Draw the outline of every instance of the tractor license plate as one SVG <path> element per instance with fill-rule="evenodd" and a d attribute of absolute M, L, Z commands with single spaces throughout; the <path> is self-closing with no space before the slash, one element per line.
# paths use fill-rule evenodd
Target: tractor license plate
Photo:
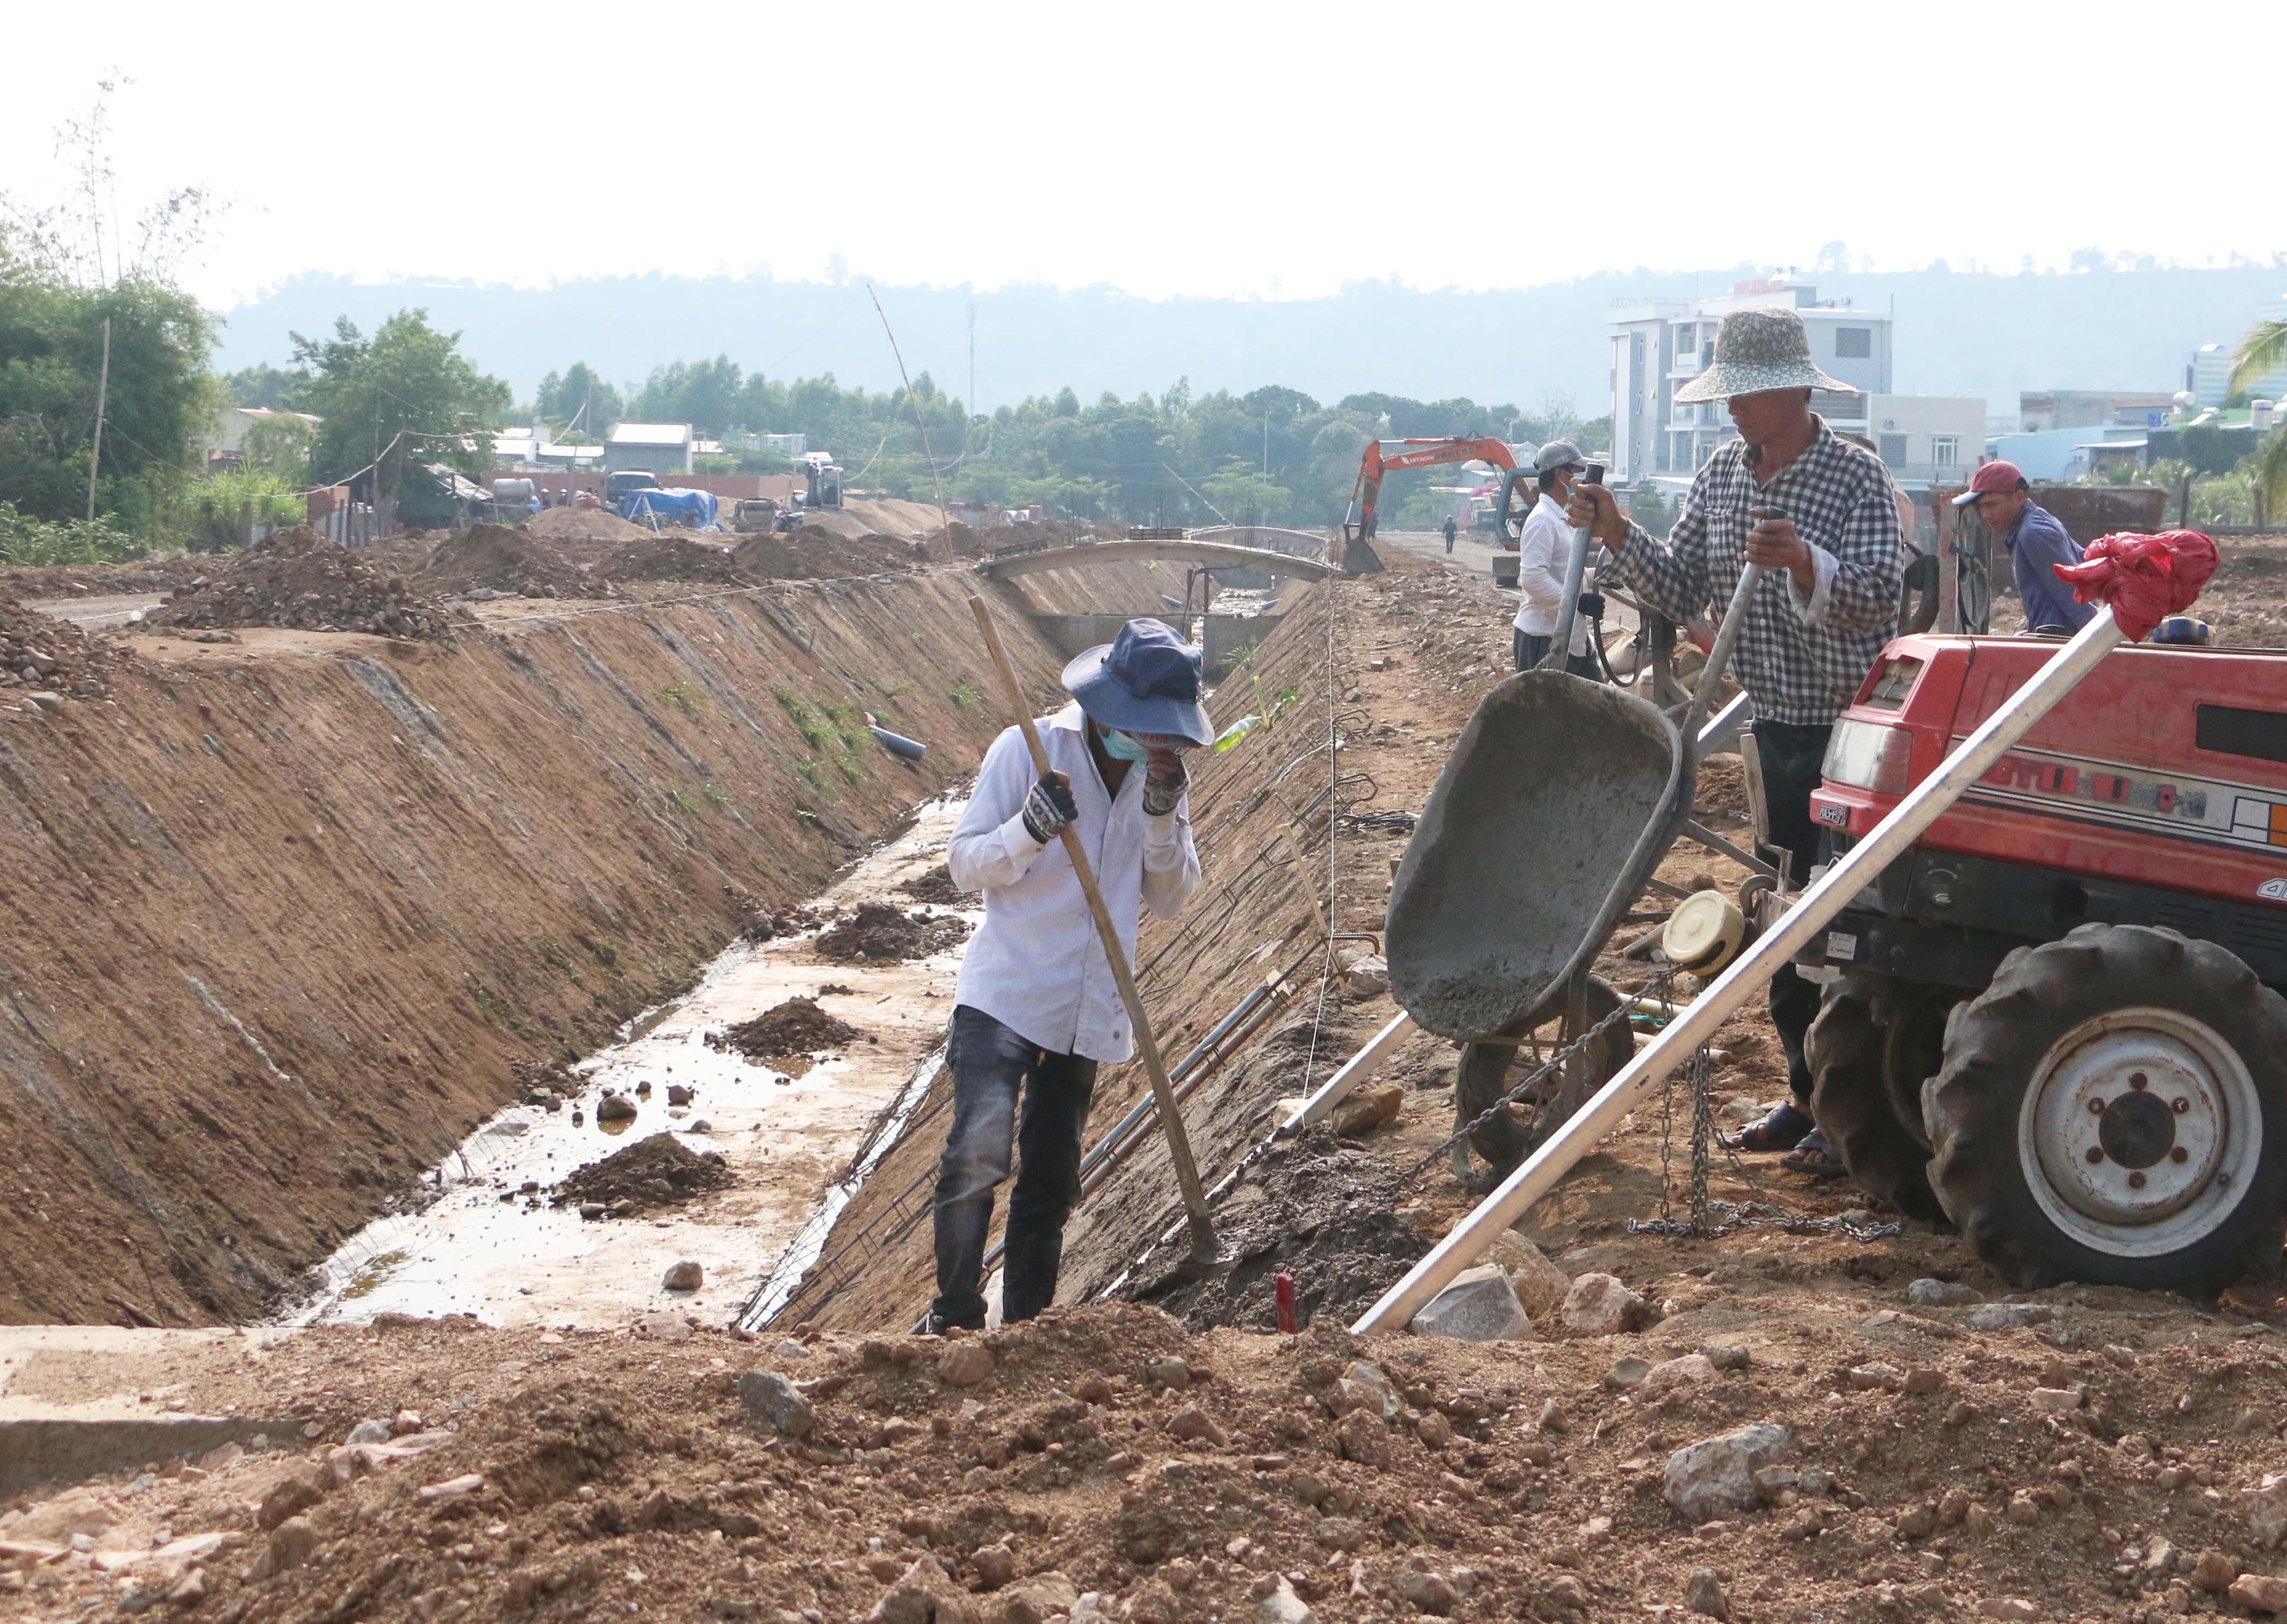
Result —
<path fill-rule="evenodd" d="M 1855 934 L 1839 931 L 1828 932 L 1825 947 L 1825 957 L 1831 960 L 1845 962 L 1855 962 L 1858 950 L 1858 939 Z"/>

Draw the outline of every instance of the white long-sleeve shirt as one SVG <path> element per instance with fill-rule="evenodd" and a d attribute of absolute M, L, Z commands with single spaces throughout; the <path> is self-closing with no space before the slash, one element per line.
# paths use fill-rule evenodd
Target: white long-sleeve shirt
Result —
<path fill-rule="evenodd" d="M 1129 1021 L 1075 873 L 1060 839 L 1043 846 L 1025 829 L 1022 809 L 1037 777 L 1019 729 L 1004 729 L 986 752 L 969 806 L 949 842 L 947 865 L 956 887 L 985 892 L 986 918 L 968 946 L 957 981 L 956 1002 L 981 1010 L 1045 1050 L 1117 1064 L 1135 1051 Z M 1115 799 L 1108 795 L 1084 737 L 1084 713 L 1077 704 L 1035 723 L 1051 766 L 1068 776 L 1078 810 L 1077 830 L 1131 967 L 1144 905 L 1163 918 L 1177 915 L 1202 872 L 1190 828 L 1187 794 L 1170 814 L 1148 817 L 1142 808 L 1146 767 L 1132 764 Z"/>
<path fill-rule="evenodd" d="M 1554 637 L 1560 623 L 1565 577 L 1572 548 L 1572 532 L 1565 518 L 1565 508 L 1551 493 L 1542 493 L 1525 521 L 1520 538 L 1519 583 L 1523 596 L 1514 627 L 1531 635 Z M 1589 621 L 1576 615 L 1569 653 L 1587 655 L 1590 644 Z"/>

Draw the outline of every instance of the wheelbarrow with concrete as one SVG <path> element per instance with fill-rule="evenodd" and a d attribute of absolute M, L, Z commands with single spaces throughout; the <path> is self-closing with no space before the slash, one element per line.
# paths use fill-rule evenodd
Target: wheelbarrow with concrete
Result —
<path fill-rule="evenodd" d="M 1634 1056 L 1634 1037 L 1618 993 L 1591 968 L 1668 850 L 1690 825 L 1700 760 L 1723 730 L 1703 726 L 1761 572 L 1752 564 L 1742 572 L 1692 697 L 1678 717 L 1637 694 L 1563 672 L 1590 539 L 1576 531 L 1560 627 L 1547 661 L 1496 686 L 1468 722 L 1422 813 L 1392 887 L 1386 939 L 1393 996 L 1419 1027 L 1461 1044 L 1456 1089 L 1457 1125 L 1498 1179 Z M 1517 1067 L 1545 1074 L 1545 1050 L 1574 1047 L 1586 1036 L 1590 1042 L 1526 1091 L 1529 1124 L 1506 1101 Z M 1456 1139 L 1456 1171 L 1468 1179 L 1462 1141 Z"/>

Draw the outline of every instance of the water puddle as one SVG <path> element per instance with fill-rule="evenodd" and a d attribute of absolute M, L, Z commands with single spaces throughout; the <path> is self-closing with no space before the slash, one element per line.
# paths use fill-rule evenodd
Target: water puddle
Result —
<path fill-rule="evenodd" d="M 726 1320 L 799 1250 L 798 1237 L 822 1235 L 857 1184 L 850 1163 L 874 1124 L 919 1096 L 948 1021 L 960 949 L 887 966 L 825 960 L 806 935 L 728 947 L 685 997 L 629 1021 L 616 1044 L 579 1064 L 580 1098 L 559 1111 L 518 1104 L 484 1123 L 428 1177 L 443 1193 L 425 1210 L 379 1218 L 352 1237 L 322 1267 L 323 1287 L 289 1322 L 364 1322 L 384 1312 L 431 1316 L 465 1313 L 496 1325 L 616 1326 L 655 1309 Z M 663 1131 L 693 1152 L 722 1154 L 735 1179 L 731 1187 L 647 1216 L 590 1220 L 547 1204 L 548 1191 L 574 1171 Z M 815 900 L 821 910 L 877 901 L 919 908 L 898 887 L 938 865 L 964 800 L 928 802 L 908 829 Z M 796 997 L 816 997 L 822 1008 L 867 1035 L 817 1058 L 761 1065 L 702 1039 Z M 661 1282 L 669 1265 L 696 1260 L 706 1276 L 699 1290 L 668 1292 Z M 610 1091 L 636 1100 L 633 1121 L 598 1123 L 596 1105 Z M 692 1091 L 688 1104 L 669 1105 L 669 1087 Z"/>

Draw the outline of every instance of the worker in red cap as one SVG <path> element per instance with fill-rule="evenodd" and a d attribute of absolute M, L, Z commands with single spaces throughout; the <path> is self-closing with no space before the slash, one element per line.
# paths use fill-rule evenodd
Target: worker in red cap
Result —
<path fill-rule="evenodd" d="M 1955 508 L 1974 507 L 1982 524 L 2010 548 L 2014 577 L 2029 632 L 2066 635 L 2078 631 L 2093 615 L 2096 607 L 2076 602 L 2073 592 L 2055 577 L 2053 566 L 2082 563 L 2082 549 L 2056 518 L 2030 500 L 2028 484 L 2014 463 L 1998 460 L 1986 462 L 1974 470 L 1968 491 L 1953 500 Z"/>

